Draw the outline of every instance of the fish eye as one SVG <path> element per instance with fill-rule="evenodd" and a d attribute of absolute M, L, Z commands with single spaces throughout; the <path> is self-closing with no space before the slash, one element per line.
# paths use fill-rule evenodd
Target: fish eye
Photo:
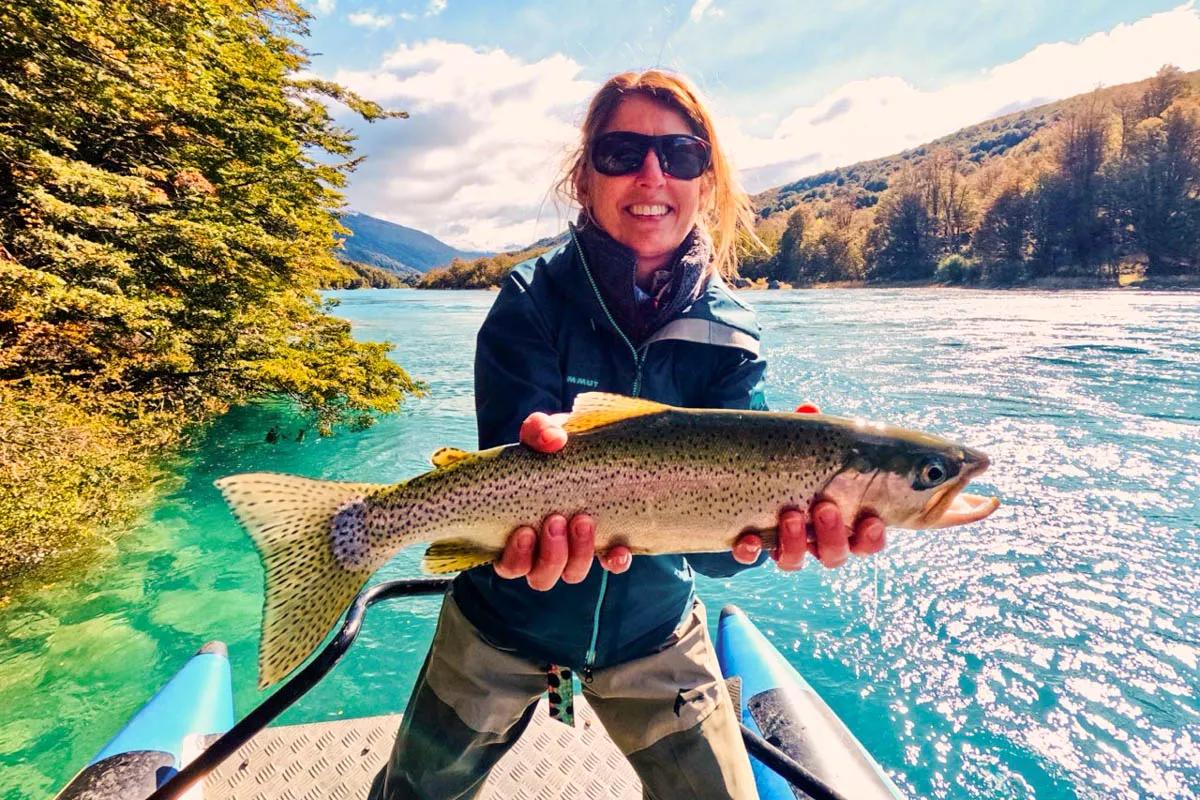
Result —
<path fill-rule="evenodd" d="M 949 471 L 943 459 L 936 455 L 927 457 L 918 463 L 913 488 L 919 490 L 934 488 L 944 482 L 949 476 Z"/>

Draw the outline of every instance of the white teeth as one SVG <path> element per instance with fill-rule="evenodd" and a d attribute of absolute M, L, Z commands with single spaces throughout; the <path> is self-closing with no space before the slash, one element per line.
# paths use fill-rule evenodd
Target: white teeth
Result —
<path fill-rule="evenodd" d="M 669 207 L 665 205 L 640 205 L 629 206 L 630 213 L 639 216 L 660 216 L 669 213 Z"/>

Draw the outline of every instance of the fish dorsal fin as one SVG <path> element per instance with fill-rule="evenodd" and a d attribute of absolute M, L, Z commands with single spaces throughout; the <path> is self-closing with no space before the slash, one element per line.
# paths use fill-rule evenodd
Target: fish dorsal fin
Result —
<path fill-rule="evenodd" d="M 470 453 L 462 449 L 451 447 L 442 447 L 433 453 L 430 460 L 433 466 L 437 468 L 445 467 L 455 463 L 469 456 Z"/>
<path fill-rule="evenodd" d="M 588 392 L 579 395 L 576 399 L 569 417 L 563 427 L 570 434 L 583 432 L 623 420 L 670 410 L 671 406 L 648 400 L 601 392 Z"/>

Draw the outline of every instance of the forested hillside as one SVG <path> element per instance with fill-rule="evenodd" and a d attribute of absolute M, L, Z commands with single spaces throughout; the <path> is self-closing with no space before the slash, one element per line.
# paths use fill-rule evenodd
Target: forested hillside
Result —
<path fill-rule="evenodd" d="M 399 288 L 415 286 L 421 277 L 421 273 L 409 270 L 401 273 L 371 265 L 339 258 L 344 271 L 342 275 L 326 280 L 321 287 L 325 289 Z"/>
<path fill-rule="evenodd" d="M 131 494 L 150 481 L 153 459 L 170 452 L 189 429 L 233 404 L 264 397 L 290 397 L 325 431 L 339 421 L 365 423 L 373 413 L 390 411 L 419 386 L 386 356 L 387 346 L 354 342 L 347 323 L 326 313 L 315 288 L 343 271 L 333 254 L 345 177 L 357 164 L 349 134 L 333 122 L 323 100 L 339 100 L 369 121 L 399 116 L 325 81 L 302 77 L 307 14 L 294 0 L 195 0 L 191 2 L 130 3 L 101 0 L 24 0 L 0 8 L 0 578 L 132 513 Z"/>
<path fill-rule="evenodd" d="M 743 264 L 742 275 L 803 284 L 831 281 L 979 283 L 1005 285 L 1068 277 L 1115 284 L 1120 269 L 1166 280 L 1200 275 L 1200 73 L 1185 74 L 1166 66 L 1156 76 L 1138 83 L 1109 88 L 985 122 L 904 153 L 822 173 L 756 196 L 760 236 L 773 248 L 770 255 L 751 254 Z"/>
<path fill-rule="evenodd" d="M 568 237 L 565 233 L 558 236 L 543 239 L 521 250 L 487 256 L 475 259 L 455 259 L 447 266 L 432 270 L 422 277 L 416 285 L 421 288 L 486 288 L 498 285 L 505 275 L 516 265 L 526 260 L 537 256 L 564 243 Z"/>

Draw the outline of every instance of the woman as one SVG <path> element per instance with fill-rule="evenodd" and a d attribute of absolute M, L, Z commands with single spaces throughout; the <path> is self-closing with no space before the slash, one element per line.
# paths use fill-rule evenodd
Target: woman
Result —
<path fill-rule="evenodd" d="M 758 329 L 754 314 L 729 291 L 721 277 L 735 272 L 734 244 L 739 233 L 753 238 L 753 216 L 698 93 L 681 76 L 655 70 L 619 74 L 605 83 L 590 104 L 577 152 L 560 187 L 583 211 L 564 248 L 512 270 L 479 333 L 476 357 L 476 407 L 481 449 L 517 440 L 549 454 L 566 444 L 560 415 L 581 391 L 610 391 L 690 407 L 764 408 Z M 744 535 L 729 554 L 633 557 L 625 546 L 596 554 L 593 534 L 599 521 L 581 513 L 569 519 L 552 514 L 537 532 L 527 526 L 514 531 L 498 563 L 461 573 L 443 607 L 437 633 L 409 703 L 389 764 L 376 780 L 372 798 L 452 798 L 473 796 L 491 768 L 523 732 L 546 685 L 563 695 L 559 665 L 579 671 L 591 705 L 639 775 L 647 797 L 754 798 L 756 793 L 736 720 L 706 631 L 703 607 L 694 598 L 692 568 L 713 576 L 728 576 L 766 559 L 758 535 Z M 861 519 L 852 533 L 844 528 L 837 507 L 826 500 L 808 510 L 782 510 L 778 550 L 770 554 L 783 569 L 797 569 L 810 549 L 828 567 L 884 547 L 884 525 L 876 516 Z M 807 539 L 808 513 L 816 539 Z"/>

